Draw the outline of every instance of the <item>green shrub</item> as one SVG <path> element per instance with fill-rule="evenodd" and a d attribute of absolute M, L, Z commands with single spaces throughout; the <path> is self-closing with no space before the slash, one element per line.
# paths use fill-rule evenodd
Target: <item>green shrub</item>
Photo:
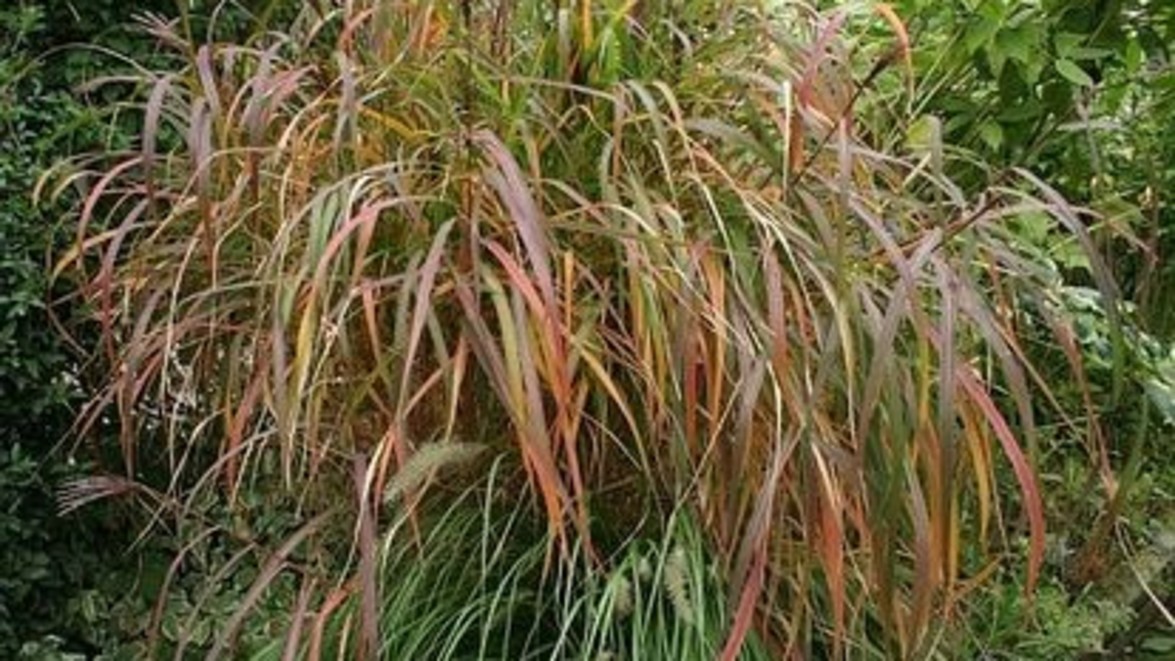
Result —
<path fill-rule="evenodd" d="M 84 399 L 79 378 L 81 356 L 70 351 L 49 314 L 51 254 L 63 245 L 65 236 L 60 217 L 71 203 L 64 199 L 54 205 L 34 206 L 33 191 L 40 176 L 59 159 L 75 150 L 103 144 L 102 130 L 93 111 L 80 102 L 70 87 L 76 76 L 101 70 L 101 58 L 74 52 L 68 58 L 49 52 L 80 34 L 73 19 L 59 14 L 69 2 L 24 2 L 0 8 L 0 342 L 0 657 L 13 658 L 25 642 L 35 648 L 46 636 L 58 636 L 56 646 L 66 650 L 94 652 L 100 639 L 91 626 L 106 614 L 83 617 L 77 599 L 105 573 L 116 572 L 134 557 L 122 557 L 120 545 L 132 541 L 117 525 L 123 521 L 108 508 L 64 518 L 57 516 L 56 490 L 66 481 L 84 476 L 93 466 L 74 465 L 68 433 L 77 407 Z M 125 2 L 82 2 L 92 10 L 126 18 Z M 54 313 L 68 318 L 69 306 L 59 306 Z"/>
<path fill-rule="evenodd" d="M 66 94 L 48 92 L 26 71 L 33 65 L 26 49 L 43 24 L 35 8 L 0 9 L 0 43 L 8 44 L 0 54 L 0 247 L 0 397 L 0 525 L 0 656 L 12 657 L 22 641 L 54 630 L 60 625 L 59 610 L 71 591 L 79 584 L 78 565 L 69 560 L 76 548 L 63 547 L 55 534 L 63 531 L 56 523 L 53 489 L 57 480 L 79 474 L 60 461 L 44 461 L 48 451 L 63 438 L 69 424 L 71 390 L 68 380 L 68 358 L 58 337 L 51 330 L 46 313 L 48 293 L 46 260 L 58 237 L 52 216 L 33 207 L 31 193 L 37 179 L 52 156 L 51 132 L 81 110 Z"/>

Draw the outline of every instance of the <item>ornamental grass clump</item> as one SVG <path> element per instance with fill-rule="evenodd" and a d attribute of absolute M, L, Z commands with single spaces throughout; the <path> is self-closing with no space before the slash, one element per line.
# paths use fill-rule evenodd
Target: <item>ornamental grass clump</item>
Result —
<path fill-rule="evenodd" d="M 905 657 L 930 650 L 942 621 L 1021 532 L 1027 536 L 1027 586 L 1036 582 L 1046 543 L 1040 486 L 1033 470 L 1034 414 L 1050 400 L 1017 339 L 1049 284 L 1000 227 L 1021 214 L 1045 214 L 1090 247 L 1081 219 L 1048 186 L 1021 171 L 990 173 L 987 188 L 973 195 L 948 179 L 935 118 L 913 116 L 906 30 L 890 9 L 822 14 L 799 2 L 564 2 L 347 0 L 315 3 L 241 43 L 218 41 L 186 20 L 146 19 L 167 65 L 109 82 L 128 88 L 142 131 L 135 149 L 78 158 L 59 179 L 88 191 L 75 220 L 77 240 L 55 271 L 75 284 L 101 334 L 94 355 L 105 384 L 79 418 L 79 432 L 116 425 L 125 475 L 135 480 L 162 465 L 161 514 L 179 517 L 210 493 L 232 505 L 248 490 L 290 493 L 304 522 L 293 543 L 313 546 L 338 529 L 352 535 L 354 555 L 294 563 L 276 551 L 257 584 L 289 571 L 313 586 L 290 619 L 289 650 L 309 644 L 308 617 L 356 599 L 351 638 L 370 656 L 379 648 L 379 610 L 400 583 L 381 579 L 379 538 L 390 521 L 402 521 L 420 545 L 440 534 L 428 509 L 499 460 L 508 468 L 495 497 L 542 517 L 539 589 L 557 590 L 559 576 L 605 576 L 636 539 L 659 538 L 680 511 L 688 512 L 724 590 L 716 655 L 733 660 L 747 640 L 771 653 L 855 653 L 865 641 Z M 667 607 L 699 608 L 669 570 L 698 561 L 667 547 L 662 558 Z"/>

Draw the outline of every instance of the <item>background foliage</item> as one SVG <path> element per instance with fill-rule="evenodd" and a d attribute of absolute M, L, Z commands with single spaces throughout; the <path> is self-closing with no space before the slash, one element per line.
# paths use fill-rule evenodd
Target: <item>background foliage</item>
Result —
<path fill-rule="evenodd" d="M 120 68 L 111 58 L 79 46 L 87 42 L 127 52 L 145 53 L 150 45 L 127 26 L 131 9 L 127 3 L 92 1 L 82 3 L 21 1 L 0 7 L 0 247 L 0 477 L 0 657 L 16 658 L 22 649 L 33 658 L 56 658 L 62 649 L 85 654 L 118 647 L 128 621 L 142 616 L 146 609 L 126 612 L 138 593 L 140 554 L 129 552 L 135 519 L 116 505 L 66 517 L 58 516 L 57 491 L 63 484 L 95 469 L 93 452 L 72 453 L 68 431 L 85 392 L 78 378 L 85 354 L 72 351 L 55 328 L 48 307 L 52 299 L 49 271 L 53 254 L 70 236 L 60 220 L 75 199 L 67 196 L 54 205 L 34 205 L 32 192 L 39 177 L 58 160 L 78 151 L 125 144 L 130 138 L 108 123 L 106 110 L 79 97 L 76 86 L 93 77 Z M 69 309 L 60 306 L 54 313 L 69 317 Z"/>

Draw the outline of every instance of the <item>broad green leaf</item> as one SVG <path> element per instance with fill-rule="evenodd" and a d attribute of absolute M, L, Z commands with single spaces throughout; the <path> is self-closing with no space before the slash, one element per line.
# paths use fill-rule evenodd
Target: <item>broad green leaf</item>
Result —
<path fill-rule="evenodd" d="M 914 151 L 922 152 L 927 151 L 940 139 L 941 125 L 939 118 L 932 115 L 923 115 L 911 124 L 907 131 L 907 146 Z"/>
<path fill-rule="evenodd" d="M 1041 114 L 1041 109 L 1038 103 L 1023 103 L 1012 105 L 1000 112 L 997 117 L 1001 122 L 1008 123 L 1013 123 L 1025 121 L 1037 117 Z"/>
<path fill-rule="evenodd" d="M 1029 62 L 1032 58 L 1034 47 L 1039 38 L 1036 28 L 1030 24 L 1025 24 L 1013 29 L 1000 31 L 996 36 L 992 48 L 997 49 L 1008 59 L 1013 59 L 1023 63 Z"/>
<path fill-rule="evenodd" d="M 973 22 L 967 30 L 963 40 L 964 45 L 968 53 L 975 53 L 983 46 L 989 42 L 999 29 L 999 23 L 986 17 Z"/>
<path fill-rule="evenodd" d="M 1062 32 L 1056 34 L 1053 38 L 1053 43 L 1057 54 L 1063 58 L 1071 58 L 1074 51 L 1084 43 L 1087 37 L 1083 34 L 1067 32 Z"/>
<path fill-rule="evenodd" d="M 1050 216 L 1041 212 L 1028 212 L 1016 217 L 1016 233 L 1028 242 L 1037 246 L 1043 246 L 1048 236 L 1050 230 L 1054 224 Z"/>
<path fill-rule="evenodd" d="M 1000 125 L 995 122 L 987 122 L 980 127 L 980 137 L 987 146 L 994 150 L 998 150 L 1003 146 L 1004 140 L 1004 134 Z"/>
<path fill-rule="evenodd" d="M 1008 54 L 996 44 L 992 44 L 986 51 L 986 57 L 990 68 L 994 77 L 998 79 L 1002 73 L 1008 58 Z"/>
<path fill-rule="evenodd" d="M 1133 38 L 1128 41 L 1123 56 L 1124 65 L 1127 73 L 1134 76 L 1141 68 L 1145 60 L 1145 54 L 1137 38 Z"/>
<path fill-rule="evenodd" d="M 1060 75 L 1076 85 L 1084 87 L 1094 87 L 1094 81 L 1081 67 L 1071 60 L 1062 59 L 1055 62 L 1055 67 Z"/>
<path fill-rule="evenodd" d="M 1019 63 L 1018 69 L 1022 74 L 1024 82 L 1029 86 L 1035 86 L 1040 80 L 1040 76 L 1047 64 L 1047 60 L 1038 53 L 1035 56 L 1031 57 L 1026 61 Z"/>
<path fill-rule="evenodd" d="M 1068 57 L 1075 60 L 1098 60 L 1103 59 L 1113 54 L 1113 51 L 1103 48 L 1079 47 L 1069 53 Z"/>
<path fill-rule="evenodd" d="M 1050 251 L 1051 255 L 1059 265 L 1067 269 L 1089 271 L 1091 267 L 1089 258 L 1077 241 L 1072 239 L 1067 239 L 1056 244 Z"/>
<path fill-rule="evenodd" d="M 1175 637 L 1159 635 L 1147 638 L 1142 642 L 1141 646 L 1145 651 L 1161 654 L 1167 654 L 1175 652 Z"/>

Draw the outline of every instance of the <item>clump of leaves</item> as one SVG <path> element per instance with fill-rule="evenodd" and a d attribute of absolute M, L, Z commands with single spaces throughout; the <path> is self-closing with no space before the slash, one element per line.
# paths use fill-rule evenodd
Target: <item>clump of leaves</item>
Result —
<path fill-rule="evenodd" d="M 163 500 L 184 504 L 214 492 L 231 503 L 250 490 L 281 490 L 295 500 L 302 527 L 267 562 L 240 615 L 290 563 L 292 549 L 323 536 L 325 516 L 351 523 L 358 560 L 355 577 L 322 601 L 308 594 L 296 612 L 323 611 L 349 594 L 358 595 L 363 648 L 373 652 L 377 625 L 376 532 L 390 511 L 378 498 L 393 484 L 411 484 L 402 501 L 412 513 L 434 479 L 396 478 L 433 444 L 476 443 L 513 458 L 515 496 L 544 512 L 547 565 L 599 565 L 635 531 L 593 517 L 593 510 L 618 492 L 634 511 L 632 528 L 668 529 L 672 502 L 688 506 L 728 591 L 719 657 L 734 659 L 751 635 L 773 654 L 840 652 L 869 638 L 904 656 L 934 647 L 933 622 L 984 573 L 960 560 L 965 549 L 987 560 L 994 530 L 1027 535 L 1027 589 L 1034 588 L 1045 549 L 1045 524 L 1036 474 L 1034 410 L 1049 401 L 1017 338 L 1023 311 L 1041 307 L 1040 270 L 1000 230 L 1012 218 L 1035 211 L 1077 238 L 1106 301 L 1115 294 L 1080 215 L 1043 182 L 1020 170 L 991 173 L 976 197 L 949 180 L 938 130 L 895 148 L 880 124 L 897 107 L 871 95 L 882 76 L 908 77 L 909 35 L 888 7 L 858 18 L 886 28 L 886 37 L 851 48 L 843 11 L 824 16 L 792 3 L 622 2 L 313 3 L 287 25 L 242 43 L 207 42 L 176 24 L 147 20 L 172 64 L 136 76 L 142 133 L 134 150 L 80 157 L 56 184 L 89 190 L 76 218 L 77 241 L 55 270 L 75 282 L 103 335 L 94 348 L 108 378 L 78 422 L 82 433 L 115 421 L 128 477 L 162 456 L 170 476 Z M 997 478 L 1009 480 L 1017 499 L 997 498 Z M 338 566 L 320 557 L 305 576 Z M 230 645 L 236 618 L 215 649 Z"/>
<path fill-rule="evenodd" d="M 1139 323 L 1160 337 L 1171 338 L 1172 317 L 1160 294 L 1171 277 L 1169 228 L 1173 209 L 1166 196 L 1175 175 L 1175 152 L 1161 136 L 1174 121 L 1175 69 L 1170 45 L 1175 37 L 1175 5 L 1147 0 L 1126 0 L 1099 3 L 982 1 L 976 2 L 931 2 L 927 0 L 901 0 L 893 4 L 908 19 L 922 47 L 915 54 L 915 67 L 924 72 L 916 93 L 917 106 L 942 118 L 949 142 L 977 150 L 988 159 L 1017 163 L 1043 174 L 1064 193 L 1089 205 L 1099 213 L 1102 239 L 1128 297 L 1139 304 Z"/>
<path fill-rule="evenodd" d="M 966 619 L 961 623 L 967 634 L 957 649 L 969 655 L 999 654 L 1028 659 L 1047 659 L 1068 658 L 1104 651 L 1104 642 L 1129 625 L 1132 615 L 1129 606 L 1089 594 L 1070 595 L 1063 586 L 1050 582 L 1041 586 L 1032 605 L 1033 618 L 1025 623 L 1023 616 L 1023 594 L 1018 590 L 1017 581 L 997 582 L 985 590 L 968 609 Z"/>
<path fill-rule="evenodd" d="M 729 615 L 724 582 L 696 525 L 684 511 L 671 514 L 659 540 L 639 539 L 602 566 L 583 562 L 583 546 L 572 551 L 576 561 L 544 570 L 545 534 L 533 515 L 507 493 L 503 478 L 504 462 L 491 464 L 485 477 L 454 499 L 426 506 L 417 538 L 406 509 L 399 508 L 381 542 L 379 584 L 383 595 L 379 603 L 375 644 L 380 658 L 480 659 L 485 658 L 618 659 L 651 656 L 658 658 L 714 658 L 726 640 Z M 251 657 L 256 660 L 271 658 L 301 643 L 311 657 L 354 658 L 363 655 L 363 599 L 340 590 L 319 613 L 307 613 L 302 626 Z M 770 659 L 752 634 L 740 658 Z"/>

